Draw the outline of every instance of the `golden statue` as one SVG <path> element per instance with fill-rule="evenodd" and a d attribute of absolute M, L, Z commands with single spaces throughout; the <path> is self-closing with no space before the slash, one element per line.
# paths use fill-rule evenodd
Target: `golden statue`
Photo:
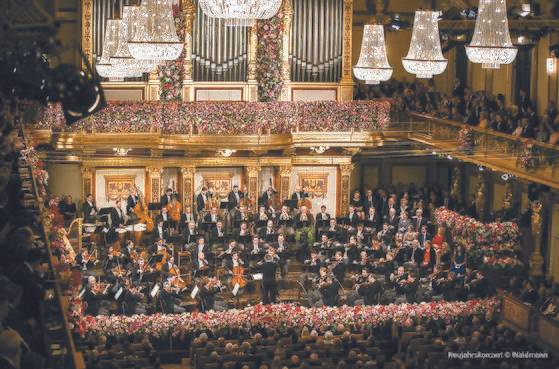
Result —
<path fill-rule="evenodd" d="M 513 199 L 513 195 L 512 186 L 511 182 L 506 182 L 505 185 L 505 191 L 503 197 L 503 209 L 508 210 L 512 207 Z"/>
<path fill-rule="evenodd" d="M 476 210 L 479 220 L 483 220 L 484 219 L 485 211 L 485 194 L 486 190 L 485 185 L 485 181 L 482 174 L 478 178 L 479 181 L 477 187 L 475 199 L 475 204 Z"/>
<path fill-rule="evenodd" d="M 453 169 L 452 178 L 452 182 L 451 187 L 450 196 L 456 203 L 460 203 L 461 201 L 461 172 L 459 167 L 455 166 Z"/>

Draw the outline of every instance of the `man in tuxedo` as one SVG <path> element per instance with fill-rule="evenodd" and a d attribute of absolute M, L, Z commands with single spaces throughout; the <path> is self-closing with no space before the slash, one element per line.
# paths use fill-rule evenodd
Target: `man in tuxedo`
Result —
<path fill-rule="evenodd" d="M 156 226 L 153 231 L 152 234 L 152 242 L 154 242 L 160 239 L 164 240 L 166 242 L 168 241 L 169 235 L 169 230 L 168 225 L 164 222 L 162 217 L 158 216 L 156 220 Z"/>
<path fill-rule="evenodd" d="M 295 200 L 299 201 L 307 197 L 308 197 L 308 193 L 304 192 L 298 184 L 295 188 L 295 192 L 291 195 L 291 200 Z"/>
<path fill-rule="evenodd" d="M 268 252 L 264 257 L 264 262 L 262 265 L 262 300 L 263 304 L 267 304 L 276 303 L 277 290 L 276 271 L 278 266 L 277 259 L 274 248 L 270 248 Z"/>
<path fill-rule="evenodd" d="M 183 313 L 187 310 L 179 305 L 181 300 L 178 294 L 174 293 L 169 282 L 163 282 L 163 288 L 160 293 L 159 297 L 161 309 L 164 314 L 178 314 Z"/>
<path fill-rule="evenodd" d="M 373 191 L 371 189 L 367 189 L 365 193 L 365 196 L 363 200 L 363 208 L 366 214 L 367 213 L 368 213 L 370 208 L 372 208 L 376 207 L 376 203 L 375 199 L 373 195 Z"/>
<path fill-rule="evenodd" d="M 261 239 L 265 240 L 269 240 L 270 238 L 274 238 L 276 234 L 276 230 L 275 230 L 273 221 L 268 219 L 266 227 L 260 229 L 259 235 Z"/>
<path fill-rule="evenodd" d="M 225 235 L 225 229 L 224 229 L 222 221 L 218 220 L 215 227 L 212 228 L 210 232 L 210 241 L 212 245 L 221 244 L 223 244 L 224 239 Z"/>
<path fill-rule="evenodd" d="M 123 210 L 122 209 L 121 199 L 117 199 L 114 206 L 111 210 L 110 216 L 111 218 L 111 224 L 113 229 L 125 224 L 126 222 L 126 215 L 125 215 Z"/>
<path fill-rule="evenodd" d="M 228 200 L 229 204 L 228 207 L 230 211 L 234 208 L 238 208 L 239 206 L 240 201 L 244 198 L 244 193 L 240 191 L 239 192 L 239 187 L 238 185 L 234 185 L 232 190 L 228 195 Z"/>
<path fill-rule="evenodd" d="M 350 204 L 349 208 L 349 212 L 348 216 L 349 220 L 349 225 L 350 225 L 352 229 L 356 227 L 359 222 L 359 217 L 354 206 Z"/>
<path fill-rule="evenodd" d="M 216 223 L 221 220 L 219 216 L 217 207 L 212 207 L 209 213 L 207 213 L 204 217 L 204 222 L 207 223 Z"/>
<path fill-rule="evenodd" d="M 135 207 L 139 200 L 139 197 L 136 188 L 132 188 L 130 194 L 127 199 L 126 211 L 127 215 L 130 215 Z"/>
<path fill-rule="evenodd" d="M 167 206 L 171 201 L 172 199 L 173 191 L 171 188 L 167 188 L 164 195 L 160 197 L 160 203 L 162 208 Z"/>
<path fill-rule="evenodd" d="M 422 226 L 427 224 L 427 220 L 423 215 L 423 210 L 421 209 L 417 209 L 416 212 L 416 216 L 412 218 L 412 223 L 416 232 L 420 231 Z"/>
<path fill-rule="evenodd" d="M 188 224 L 195 221 L 195 219 L 190 206 L 186 206 L 184 211 L 181 215 L 181 221 L 180 219 L 181 227 L 181 231 L 184 232 L 184 230 L 188 228 Z"/>
<path fill-rule="evenodd" d="M 277 192 L 273 187 L 269 186 L 268 188 L 263 194 L 261 198 L 261 205 L 266 207 L 267 208 L 271 205 L 273 204 L 273 200 L 274 196 Z"/>
<path fill-rule="evenodd" d="M 201 191 L 197 196 L 196 201 L 197 207 L 197 211 L 198 213 L 205 209 L 207 203 L 209 199 L 209 195 L 206 187 L 202 187 Z"/>
<path fill-rule="evenodd" d="M 187 228 L 184 230 L 183 235 L 184 241 L 187 245 L 191 243 L 196 242 L 197 237 L 198 233 L 196 229 L 196 224 L 194 221 L 190 221 L 192 222 L 189 222 Z"/>
<path fill-rule="evenodd" d="M 98 210 L 93 200 L 93 198 L 92 194 L 87 194 L 86 199 L 86 200 L 82 205 L 82 211 L 85 222 L 94 222 L 95 218 L 98 212 Z"/>
<path fill-rule="evenodd" d="M 384 223 L 388 223 L 391 227 L 396 228 L 398 227 L 399 219 L 396 213 L 397 213 L 396 209 L 394 208 L 390 208 L 388 213 L 385 217 Z"/>

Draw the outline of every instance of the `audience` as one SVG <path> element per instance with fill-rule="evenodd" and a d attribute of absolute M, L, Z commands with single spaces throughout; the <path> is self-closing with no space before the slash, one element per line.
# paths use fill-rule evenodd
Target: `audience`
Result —
<path fill-rule="evenodd" d="M 531 101 L 524 90 L 520 90 L 518 101 L 516 105 L 505 106 L 505 97 L 501 94 L 495 96 L 483 91 L 476 91 L 464 86 L 462 82 L 457 79 L 451 95 L 434 90 L 434 80 L 429 80 L 426 84 L 420 81 L 408 82 L 400 82 L 392 80 L 375 87 L 360 84 L 354 99 L 392 98 L 395 112 L 415 112 L 429 114 L 442 118 L 452 120 L 486 129 L 490 129 L 519 137 L 535 139 L 542 142 L 555 145 L 559 143 L 559 116 L 555 101 L 550 100 L 547 107 L 540 117 L 537 116 L 535 104 Z"/>

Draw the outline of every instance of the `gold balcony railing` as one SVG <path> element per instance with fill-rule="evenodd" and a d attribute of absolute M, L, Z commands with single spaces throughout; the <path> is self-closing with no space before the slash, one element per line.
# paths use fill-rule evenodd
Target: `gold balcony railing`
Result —
<path fill-rule="evenodd" d="M 413 113 L 409 117 L 410 139 L 424 143 L 436 150 L 461 160 L 484 166 L 559 189 L 559 146 L 545 143 L 532 139 L 523 138 L 491 130 L 421 114 Z"/>

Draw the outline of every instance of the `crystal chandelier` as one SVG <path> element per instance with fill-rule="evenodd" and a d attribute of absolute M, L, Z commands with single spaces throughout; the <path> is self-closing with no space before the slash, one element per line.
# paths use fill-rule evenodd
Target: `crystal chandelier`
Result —
<path fill-rule="evenodd" d="M 224 19 L 225 26 L 253 26 L 256 19 L 268 19 L 274 16 L 279 10 L 282 0 L 199 0 L 199 5 L 202 10 L 208 17 Z"/>
<path fill-rule="evenodd" d="M 109 19 L 108 18 L 105 30 L 102 53 L 101 57 L 97 59 L 96 70 L 101 77 L 110 79 L 111 80 L 119 80 L 130 77 L 141 77 L 141 72 L 136 69 L 125 69 L 120 66 L 113 64 L 111 60 L 111 56 L 115 55 L 118 45 L 118 36 L 121 20 Z"/>
<path fill-rule="evenodd" d="M 367 84 L 379 84 L 380 81 L 385 81 L 390 79 L 393 71 L 388 62 L 386 51 L 384 35 L 384 30 L 382 25 L 365 25 L 364 30 L 360 56 L 358 62 L 353 69 L 356 79 L 365 80 Z"/>
<path fill-rule="evenodd" d="M 441 74 L 446 68 L 447 62 L 442 53 L 439 36 L 438 21 L 440 12 L 432 11 L 416 11 L 415 14 L 411 41 L 409 50 L 407 56 L 402 59 L 402 63 L 405 70 L 410 73 L 415 74 L 417 78 L 430 78 L 434 75 Z"/>
<path fill-rule="evenodd" d="M 506 0 L 480 0 L 478 15 L 475 25 L 474 34 L 470 45 L 466 46 L 466 52 L 469 60 L 474 63 L 481 63 L 483 68 L 487 68 L 498 69 L 501 64 L 509 64 L 513 62 L 517 53 L 517 48 L 512 45 L 508 27 L 508 23 L 506 5 Z"/>
<path fill-rule="evenodd" d="M 166 60 L 174 60 L 179 57 L 183 49 L 183 44 L 177 36 L 172 9 L 173 0 L 143 0 L 142 4 L 138 10 L 135 22 L 136 26 L 133 35 L 128 43 L 129 51 L 135 59 L 159 61 Z"/>

